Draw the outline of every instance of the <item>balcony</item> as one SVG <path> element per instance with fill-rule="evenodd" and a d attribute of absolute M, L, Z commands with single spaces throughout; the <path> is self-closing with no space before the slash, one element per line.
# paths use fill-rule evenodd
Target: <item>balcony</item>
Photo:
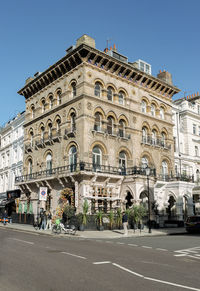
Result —
<path fill-rule="evenodd" d="M 169 182 L 176 181 L 189 182 L 194 183 L 194 175 L 190 176 L 186 175 L 174 175 L 176 176 L 170 175 L 164 175 L 160 174 L 162 175 L 158 175 L 158 180 L 161 181 Z"/>
<path fill-rule="evenodd" d="M 42 138 L 40 139 L 35 141 L 35 147 L 38 148 L 44 148 L 45 146 L 44 142 L 44 138 Z"/>
<path fill-rule="evenodd" d="M 45 178 L 52 177 L 60 175 L 64 175 L 65 176 L 70 175 L 70 173 L 79 173 L 80 171 L 101 173 L 103 174 L 116 175 L 126 176 L 139 175 L 146 176 L 146 172 L 144 168 L 138 167 L 136 166 L 128 168 L 115 167 L 107 165 L 99 165 L 90 163 L 80 162 L 80 163 L 54 168 L 53 168 L 49 170 L 45 170 L 26 175 L 20 176 L 15 178 L 15 183 L 31 182 L 32 181 Z M 157 175 L 155 169 L 151 169 L 150 175 L 153 176 Z"/>
<path fill-rule="evenodd" d="M 166 143 L 166 141 L 164 141 L 158 138 L 152 138 L 152 136 L 146 135 L 148 136 L 143 136 L 142 139 L 142 144 L 158 147 L 163 148 L 169 150 L 171 149 L 171 144 Z"/>
<path fill-rule="evenodd" d="M 61 131 L 59 130 L 54 129 L 56 130 L 52 130 L 52 137 L 51 137 L 54 143 L 55 142 L 60 142 L 61 140 Z"/>
<path fill-rule="evenodd" d="M 67 139 L 71 137 L 75 137 L 76 135 L 76 128 L 75 127 L 70 130 L 65 129 L 64 134 L 64 139 Z"/>

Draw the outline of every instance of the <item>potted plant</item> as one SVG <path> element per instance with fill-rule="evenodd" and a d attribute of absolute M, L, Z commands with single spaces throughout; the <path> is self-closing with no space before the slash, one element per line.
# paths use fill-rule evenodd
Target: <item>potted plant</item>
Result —
<path fill-rule="evenodd" d="M 79 222 L 80 220 L 79 230 L 84 231 L 85 228 L 87 224 L 88 219 L 88 215 L 87 215 L 89 207 L 89 205 L 87 199 L 85 199 L 83 205 L 83 212 L 79 214 L 80 219 Z"/>
<path fill-rule="evenodd" d="M 142 230 L 144 226 L 143 225 L 143 218 L 146 214 L 146 208 L 141 204 L 139 205 L 134 205 L 132 209 L 133 213 L 133 216 L 134 222 L 138 227 L 140 230 L 140 231 Z"/>
<path fill-rule="evenodd" d="M 120 230 L 122 227 L 122 212 L 121 208 L 118 208 L 117 211 L 117 215 L 116 220 L 117 226 Z"/>
<path fill-rule="evenodd" d="M 104 230 L 103 223 L 103 214 L 102 210 L 100 210 L 96 213 L 96 217 L 97 225 L 98 230 L 103 231 Z"/>
<path fill-rule="evenodd" d="M 113 210 L 110 210 L 109 214 L 108 214 L 110 229 L 112 230 L 113 229 L 114 221 L 114 214 Z"/>

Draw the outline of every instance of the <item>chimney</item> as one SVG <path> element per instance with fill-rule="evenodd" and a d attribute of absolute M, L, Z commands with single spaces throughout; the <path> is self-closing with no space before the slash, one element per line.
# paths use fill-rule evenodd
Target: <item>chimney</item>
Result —
<path fill-rule="evenodd" d="M 95 48 L 95 39 L 94 39 L 91 37 L 85 34 L 84 35 L 77 39 L 76 43 L 76 47 L 77 47 L 82 44 L 85 44 L 94 48 Z"/>
<path fill-rule="evenodd" d="M 113 51 L 117 52 L 117 49 L 115 43 L 113 46 Z"/>
<path fill-rule="evenodd" d="M 157 78 L 171 85 L 173 85 L 172 78 L 172 77 L 171 73 L 168 72 L 164 70 L 163 73 L 161 70 L 158 75 L 157 73 Z"/>

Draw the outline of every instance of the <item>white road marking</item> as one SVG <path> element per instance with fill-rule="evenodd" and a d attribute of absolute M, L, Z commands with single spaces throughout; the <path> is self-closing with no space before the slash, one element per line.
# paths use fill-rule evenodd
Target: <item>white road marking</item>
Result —
<path fill-rule="evenodd" d="M 176 254 L 178 255 L 173 255 L 177 257 L 186 256 L 186 254 Z"/>
<path fill-rule="evenodd" d="M 165 251 L 169 251 L 166 249 L 160 248 L 156 248 L 156 250 Z"/>
<path fill-rule="evenodd" d="M 15 238 L 9 238 L 16 241 L 22 242 L 33 245 L 35 243 L 31 242 L 22 240 Z"/>
<path fill-rule="evenodd" d="M 191 248 L 179 250 L 173 251 L 177 254 L 173 255 L 177 257 L 181 257 L 185 256 L 197 259 L 200 259 L 200 247 L 195 247 Z"/>
<path fill-rule="evenodd" d="M 137 247 L 139 245 L 133 244 L 128 244 L 129 246 L 133 246 Z"/>
<path fill-rule="evenodd" d="M 87 259 L 86 258 L 75 254 L 64 252 L 60 252 L 63 254 L 69 255 L 75 257 L 83 259 Z"/>
<path fill-rule="evenodd" d="M 117 244 L 124 245 L 124 243 L 118 242 L 117 243 Z"/>
<path fill-rule="evenodd" d="M 141 274 L 131 271 L 131 270 L 124 267 L 118 264 L 113 263 L 111 264 L 127 272 L 139 277 L 143 279 L 152 281 L 168 285 L 179 287 L 185 289 L 197 291 L 200 291 L 200 289 L 192 287 L 179 284 L 170 282 L 157 279 L 149 277 L 146 277 Z"/>
<path fill-rule="evenodd" d="M 130 273 L 139 277 L 145 278 L 144 277 L 144 276 L 138 273 L 132 271 L 118 264 L 114 263 L 112 263 L 113 265 L 121 269 Z"/>
<path fill-rule="evenodd" d="M 109 261 L 105 261 L 101 262 L 94 262 L 92 263 L 96 265 L 101 264 L 108 264 L 112 262 Z"/>
<path fill-rule="evenodd" d="M 152 249 L 152 247 L 148 246 L 142 246 L 143 248 Z"/>

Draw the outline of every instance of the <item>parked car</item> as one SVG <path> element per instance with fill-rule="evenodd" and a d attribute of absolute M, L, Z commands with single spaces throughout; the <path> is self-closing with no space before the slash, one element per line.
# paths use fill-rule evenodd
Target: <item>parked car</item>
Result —
<path fill-rule="evenodd" d="M 189 216 L 186 221 L 186 231 L 190 233 L 193 232 L 200 232 L 200 215 L 196 215 L 192 216 Z"/>

